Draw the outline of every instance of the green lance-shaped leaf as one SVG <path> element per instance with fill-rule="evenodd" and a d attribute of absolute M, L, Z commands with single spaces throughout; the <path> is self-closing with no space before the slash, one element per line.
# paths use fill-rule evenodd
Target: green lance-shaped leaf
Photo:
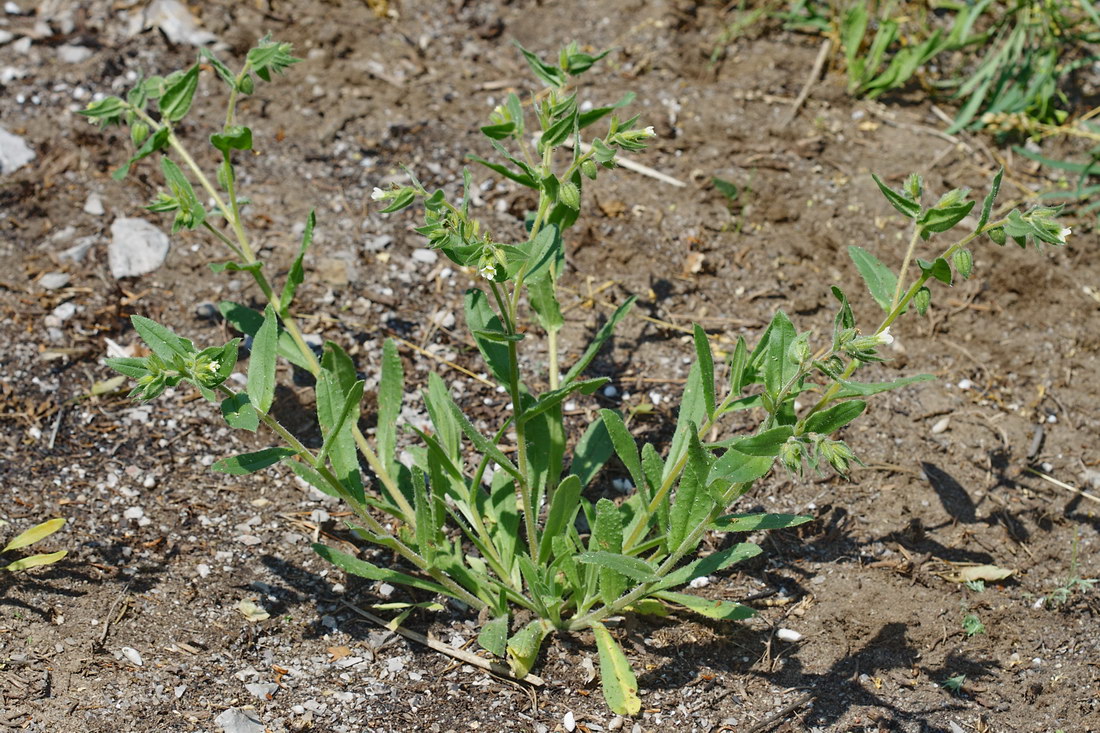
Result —
<path fill-rule="evenodd" d="M 592 564 L 604 569 L 609 569 L 640 583 L 653 582 L 660 580 L 652 564 L 640 558 L 604 551 L 589 551 L 576 556 L 577 561 L 586 564 Z"/>
<path fill-rule="evenodd" d="M 6 566 L 5 570 L 12 572 L 19 572 L 33 567 L 37 567 L 56 563 L 62 559 L 68 554 L 67 551 L 63 550 L 52 553 L 32 555 L 15 561 Z"/>
<path fill-rule="evenodd" d="M 734 448 L 730 448 L 712 465 L 710 474 L 708 478 L 708 485 L 717 481 L 724 481 L 731 484 L 748 483 L 766 475 L 770 469 L 774 460 L 774 456 L 754 456 L 742 453 Z"/>
<path fill-rule="evenodd" d="M 396 461 L 395 445 L 397 420 L 400 413 L 404 396 L 404 375 L 401 358 L 398 353 L 396 343 L 391 339 L 386 339 L 383 348 L 381 376 L 378 391 L 378 415 L 377 430 L 378 454 L 383 461 Z"/>
<path fill-rule="evenodd" d="M 921 209 L 920 203 L 912 200 L 895 191 L 888 186 L 876 175 L 872 174 L 873 179 L 880 190 L 894 208 L 908 218 L 915 219 L 919 216 Z"/>
<path fill-rule="evenodd" d="M 256 310 L 247 307 L 230 301 L 221 301 L 218 306 L 220 313 L 233 327 L 242 333 L 255 337 L 264 322 L 264 316 Z M 302 353 L 290 334 L 280 328 L 277 347 L 277 354 L 291 363 L 303 369 L 310 369 L 310 363 Z"/>
<path fill-rule="evenodd" d="M 130 317 L 132 324 L 139 335 L 148 347 L 165 362 L 170 364 L 174 362 L 176 356 L 188 356 L 195 352 L 189 341 L 178 336 L 165 327 L 145 317 L 135 315 Z"/>
<path fill-rule="evenodd" d="M 465 310 L 467 322 L 484 359 L 496 379 L 503 384 L 509 384 L 511 372 L 507 346 L 501 341 L 488 337 L 489 333 L 507 336 L 502 322 L 492 309 L 484 292 L 476 289 L 468 289 L 465 295 Z"/>
<path fill-rule="evenodd" d="M 194 229 L 202 225 L 205 218 L 205 211 L 197 198 L 190 182 L 179 167 L 169 157 L 165 156 L 161 159 L 162 170 L 177 207 L 177 211 L 172 228 L 174 234 L 182 228 Z"/>
<path fill-rule="evenodd" d="M 67 521 L 63 518 L 55 518 L 34 526 L 21 533 L 11 540 L 0 552 L 1 553 L 25 547 L 35 543 L 61 529 Z"/>
<path fill-rule="evenodd" d="M 579 376 L 588 366 L 598 353 L 604 344 L 612 335 L 616 326 L 629 312 L 636 300 L 636 296 L 630 296 L 624 303 L 617 308 L 607 321 L 598 331 L 595 337 L 590 343 L 581 357 L 567 373 L 561 382 L 567 383 Z"/>
<path fill-rule="evenodd" d="M 1004 172 L 1003 165 L 998 171 L 994 178 L 989 192 L 983 201 L 983 203 L 976 231 L 981 231 L 989 220 L 991 215 L 993 206 L 998 195 Z"/>
<path fill-rule="evenodd" d="M 600 414 L 617 454 L 629 473 L 634 484 L 643 494 L 648 494 L 645 474 L 634 437 L 630 433 L 623 420 L 616 412 L 601 408 Z"/>
<path fill-rule="evenodd" d="M 535 312 L 541 326 L 548 332 L 557 332 L 564 326 L 564 318 L 556 296 L 554 283 L 551 277 L 546 276 L 527 283 L 529 302 Z"/>
<path fill-rule="evenodd" d="M 663 591 L 653 594 L 658 598 L 684 607 L 698 614 L 711 619 L 729 621 L 744 620 L 757 614 L 752 608 L 731 601 L 707 599 L 692 595 L 668 591 Z"/>
<path fill-rule="evenodd" d="M 274 309 L 269 303 L 264 309 L 264 321 L 253 340 L 247 375 L 247 390 L 253 407 L 261 414 L 267 414 L 274 398 L 276 371 L 276 358 L 279 323 Z"/>
<path fill-rule="evenodd" d="M 353 575 L 373 580 L 400 584 L 409 587 L 454 597 L 452 593 L 441 585 L 434 582 L 389 569 L 380 567 L 329 547 L 318 543 L 313 543 L 312 548 L 317 554 L 334 565 Z"/>
<path fill-rule="evenodd" d="M 840 382 L 841 388 L 834 398 L 838 399 L 861 396 L 869 396 L 881 393 L 916 383 L 934 380 L 936 376 L 928 374 L 922 374 L 897 379 L 889 382 L 867 383 L 848 381 Z"/>
<path fill-rule="evenodd" d="M 746 370 L 749 365 L 749 353 L 743 336 L 738 336 L 737 343 L 729 361 L 730 367 L 729 382 L 730 380 L 730 394 L 738 395 L 746 385 L 745 379 L 746 375 Z"/>
<path fill-rule="evenodd" d="M 782 446 L 793 435 L 793 428 L 789 426 L 780 426 L 743 438 L 735 438 L 715 445 L 722 446 L 728 446 L 744 455 L 764 457 L 773 457 L 778 455 Z"/>
<path fill-rule="evenodd" d="M 524 478 L 516 467 L 503 453 L 496 445 L 482 435 L 448 394 L 447 398 L 452 415 L 462 431 L 479 452 L 494 461 L 514 478 L 518 480 L 524 480 Z"/>
<path fill-rule="evenodd" d="M 741 543 L 704 557 L 696 559 L 670 573 L 655 586 L 655 591 L 673 588 L 689 583 L 693 579 L 706 576 L 725 569 L 737 563 L 760 554 L 762 551 L 760 547 L 752 543 Z"/>
<path fill-rule="evenodd" d="M 160 112 L 163 117 L 171 122 L 177 122 L 183 118 L 189 110 L 198 85 L 200 66 L 196 63 L 166 88 L 158 103 Z"/>
<path fill-rule="evenodd" d="M 478 643 L 486 650 L 497 657 L 503 658 L 506 654 L 507 644 L 507 637 L 509 626 L 509 616 L 505 614 L 492 619 L 484 625 L 478 635 Z"/>
<path fill-rule="evenodd" d="M 713 417 L 716 409 L 716 404 L 713 357 L 705 331 L 697 324 L 693 324 L 693 338 L 697 359 L 701 370 L 702 390 L 707 417 Z"/>
<path fill-rule="evenodd" d="M 703 385 L 702 369 L 697 361 L 691 367 L 681 400 L 676 427 L 670 446 L 669 459 L 665 466 L 662 481 L 673 471 L 680 457 L 687 448 L 690 437 L 706 417 L 706 404 L 703 395 Z"/>
<path fill-rule="evenodd" d="M 781 391 L 789 386 L 799 371 L 800 365 L 789 359 L 790 347 L 797 337 L 796 329 L 783 311 L 779 310 L 775 314 L 766 332 L 767 344 L 764 350 L 763 371 L 765 390 L 775 404 L 779 398 Z M 776 403 L 774 408 L 778 410 L 780 406 Z"/>
<path fill-rule="evenodd" d="M 168 146 L 170 130 L 167 126 L 162 126 L 146 138 L 139 149 L 124 165 L 112 173 L 112 178 L 119 181 L 125 178 L 133 164 Z"/>
<path fill-rule="evenodd" d="M 676 550 L 690 533 L 707 518 L 714 504 L 714 500 L 707 488 L 712 459 L 699 442 L 696 426 L 691 422 L 688 433 L 688 458 L 670 512 L 670 519 L 667 548 L 671 551 Z"/>
<path fill-rule="evenodd" d="M 595 519 L 592 525 L 592 533 L 589 543 L 589 553 L 601 551 L 618 555 L 622 552 L 623 530 L 622 517 L 618 506 L 606 498 L 601 498 L 597 503 L 595 509 Z M 598 570 L 600 598 L 609 605 L 622 594 L 626 587 L 626 578 L 616 570 L 602 565 Z"/>
<path fill-rule="evenodd" d="M 567 79 L 566 74 L 563 70 L 545 63 L 539 57 L 523 48 L 518 42 L 514 43 L 521 52 L 535 76 L 549 86 L 558 89 L 565 85 Z"/>
<path fill-rule="evenodd" d="M 316 394 L 318 420 L 325 442 L 325 449 L 339 480 L 361 501 L 363 496 L 363 485 L 353 431 L 354 421 L 347 420 L 341 421 L 341 416 L 348 406 L 347 399 L 357 381 L 355 365 L 348 354 L 339 346 L 327 341 L 321 363 L 321 373 L 317 381 Z"/>
<path fill-rule="evenodd" d="M 263 469 L 291 456 L 296 455 L 296 451 L 283 447 L 273 447 L 254 452 L 235 456 L 217 461 L 211 466 L 211 470 L 232 475 L 247 475 Z"/>
<path fill-rule="evenodd" d="M 852 400 L 837 404 L 820 412 L 813 414 L 805 421 L 804 432 L 811 433 L 830 434 L 847 424 L 863 413 L 866 408 L 866 402 L 861 400 Z"/>
<path fill-rule="evenodd" d="M 537 659 L 543 641 L 552 628 L 547 620 L 536 619 L 529 623 L 508 640 L 506 650 L 509 665 L 517 678 L 523 678 L 531 671 Z"/>
<path fill-rule="evenodd" d="M 953 280 L 952 271 L 950 266 L 944 258 L 940 257 L 930 263 L 922 259 L 916 260 L 918 266 L 922 273 L 943 283 L 950 286 Z"/>
<path fill-rule="evenodd" d="M 783 529 L 800 525 L 813 520 L 813 516 L 787 514 L 765 513 L 755 514 L 733 514 L 720 517 L 713 523 L 712 528 L 719 531 L 736 532 L 749 532 L 761 530 L 770 530 Z"/>
<path fill-rule="evenodd" d="M 340 436 L 347 434 L 358 421 L 360 404 L 363 395 L 365 380 L 357 380 L 345 395 L 342 405 L 333 424 L 328 429 L 326 439 L 317 458 L 319 464 L 323 463 L 335 445 L 339 443 Z"/>
<path fill-rule="evenodd" d="M 221 411 L 224 418 L 231 428 L 242 429 L 253 432 L 259 427 L 259 416 L 250 401 L 249 395 L 245 392 L 241 392 L 225 399 L 221 403 Z"/>
<path fill-rule="evenodd" d="M 229 86 L 231 90 L 235 87 L 236 81 L 232 70 L 216 57 L 213 52 L 206 48 L 201 48 L 200 53 L 210 64 L 215 70 L 219 77 Z"/>
<path fill-rule="evenodd" d="M 893 296 L 897 283 L 897 278 L 891 270 L 865 249 L 853 245 L 848 248 L 850 256 L 864 280 L 873 298 L 885 312 L 889 313 Z"/>
<path fill-rule="evenodd" d="M 284 318 L 288 315 L 291 304 L 298 288 L 304 280 L 304 258 L 312 242 L 316 220 L 315 213 L 312 209 L 307 218 L 299 251 L 289 270 L 279 302 L 279 312 Z"/>
<path fill-rule="evenodd" d="M 922 239 L 927 240 L 932 233 L 944 232 L 952 228 L 968 215 L 976 202 L 970 201 L 951 205 L 934 207 L 926 211 L 919 219 L 917 223 Z"/>
<path fill-rule="evenodd" d="M 621 648 L 603 624 L 597 623 L 592 626 L 600 660 L 601 682 L 605 700 L 612 711 L 619 715 L 635 715 L 641 710 L 641 701 L 638 695 L 638 685 L 632 668 Z"/>
<path fill-rule="evenodd" d="M 553 538 L 565 533 L 572 524 L 580 507 L 579 500 L 582 488 L 581 482 L 576 475 L 570 474 L 559 485 L 553 495 L 541 538 L 539 550 L 539 562 L 544 563 L 548 561 L 553 544 Z"/>
<path fill-rule="evenodd" d="M 594 421 L 580 438 L 574 451 L 570 471 L 577 476 L 583 486 L 587 486 L 600 470 L 613 453 L 614 449 L 606 427 L 601 418 Z"/>

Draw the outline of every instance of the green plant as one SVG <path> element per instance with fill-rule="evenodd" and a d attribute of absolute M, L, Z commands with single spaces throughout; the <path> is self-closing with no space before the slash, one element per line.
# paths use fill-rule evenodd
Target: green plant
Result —
<path fill-rule="evenodd" d="M 1051 593 L 1047 601 L 1047 606 L 1061 606 L 1069 600 L 1075 590 L 1085 593 L 1091 591 L 1100 580 L 1093 578 L 1089 579 L 1081 578 L 1080 573 L 1078 556 L 1079 548 L 1079 535 L 1075 534 L 1072 545 L 1070 568 L 1068 574 L 1060 586 Z"/>
<path fill-rule="evenodd" d="M 39 524 L 24 531 L 11 540 L 0 552 L 2 554 L 14 550 L 29 546 L 60 530 L 64 525 L 66 520 L 62 518 L 55 518 Z M 67 551 L 63 550 L 52 553 L 31 555 L 9 563 L 4 569 L 11 572 L 17 572 L 40 566 L 56 563 L 67 555 Z"/>
<path fill-rule="evenodd" d="M 941 686 L 953 694 L 959 694 L 963 691 L 966 681 L 966 677 L 963 673 L 958 675 L 953 676 L 945 680 L 941 683 Z"/>
<path fill-rule="evenodd" d="M 149 208 L 174 214 L 174 228 L 206 229 L 236 258 L 212 269 L 249 272 L 268 302 L 262 313 L 231 302 L 220 305 L 229 322 L 252 339 L 245 390 L 234 390 L 226 380 L 237 363 L 239 339 L 202 350 L 158 323 L 135 315 L 131 324 L 153 353 L 144 358 L 109 359 L 109 365 L 137 381 L 132 396 L 145 401 L 184 381 L 217 403 L 230 427 L 254 431 L 263 423 L 282 445 L 219 460 L 212 469 L 239 476 L 282 462 L 315 488 L 344 500 L 353 516 L 348 525 L 356 537 L 393 552 L 402 567 L 383 567 L 318 543 L 315 552 L 353 574 L 451 598 L 485 615 L 479 643 L 523 677 L 533 666 L 549 632 L 591 630 L 599 654 L 605 700 L 616 713 L 637 714 L 641 705 L 633 669 L 605 621 L 624 612 L 667 614 L 669 605 L 725 621 L 747 618 L 753 610 L 734 602 L 706 599 L 675 590 L 762 552 L 757 545 L 742 541 L 702 557 L 695 554 L 707 531 L 744 532 L 796 526 L 810 517 L 774 514 L 729 514 L 730 507 L 778 462 L 793 473 L 830 467 L 844 474 L 856 455 L 835 433 L 865 411 L 866 397 L 931 377 L 916 376 L 880 383 L 853 380 L 859 368 L 882 359 L 877 349 L 893 340 L 888 329 L 912 305 L 923 314 L 931 302 L 930 281 L 969 277 L 973 262 L 967 246 L 980 236 L 1057 244 L 1065 238 L 1052 208 L 991 219 L 1001 175 L 997 175 L 974 230 L 909 272 L 918 244 L 957 225 L 975 206 L 960 189 L 925 207 L 920 177 L 911 176 L 899 193 L 875 179 L 891 204 L 914 223 L 913 237 L 897 272 L 859 246 L 849 252 L 885 317 L 868 333 L 860 333 L 846 295 L 834 286 L 838 305 L 832 336 L 818 348 L 779 311 L 752 349 L 739 337 L 720 384 L 708 335 L 694 327 L 695 354 L 670 445 L 637 444 L 624 417 L 609 409 L 571 436 L 562 415 L 563 400 L 604 387 L 607 378 L 584 378 L 587 368 L 632 306 L 633 297 L 622 304 L 563 375 L 556 337 L 564 322 L 557 294 L 564 261 L 563 233 L 579 216 L 585 182 L 614 167 L 619 154 L 643 150 L 653 131 L 613 114 L 634 97 L 582 112 L 572 82 L 605 54 L 587 54 L 571 43 L 553 64 L 519 49 L 544 88 L 526 103 L 512 93 L 482 128 L 500 160 L 471 159 L 538 195 L 537 207 L 517 230 L 498 239 L 471 215 L 468 194 L 455 203 L 416 180 L 372 194 L 392 213 L 419 201 L 425 212 L 420 234 L 453 262 L 477 271 L 482 283 L 465 294 L 466 325 L 493 379 L 510 395 L 511 407 L 485 434 L 468 418 L 441 377 L 431 373 L 422 394 L 433 428 L 418 433 L 411 466 L 399 462 L 397 424 L 406 383 L 395 343 L 385 343 L 378 392 L 378 422 L 373 446 L 358 428 L 364 385 L 348 352 L 329 341 L 319 359 L 305 343 L 291 306 L 302 281 L 315 222 L 312 213 L 282 289 L 271 285 L 245 234 L 233 156 L 251 148 L 252 132 L 236 121 L 236 101 L 254 90 L 253 75 L 265 81 L 294 62 L 289 45 L 264 39 L 235 73 L 204 49 L 203 56 L 230 89 L 225 124 L 210 140 L 222 160 L 211 180 L 175 133 L 199 86 L 199 66 L 138 83 L 125 100 L 111 96 L 91 104 L 84 114 L 101 123 L 128 123 L 137 151 L 126 167 L 157 152 L 168 187 Z M 279 357 L 314 374 L 322 447 L 311 451 L 270 414 Z M 598 495 L 594 479 L 615 454 L 637 489 L 620 502 Z M 708 442 L 729 413 L 752 409 L 761 417 L 758 431 Z M 525 371 L 519 349 L 533 345 L 545 356 L 546 372 Z M 607 118 L 604 135 L 582 140 L 582 132 Z M 193 178 L 215 205 L 206 213 L 193 188 Z M 511 616 L 517 608 L 532 620 L 514 630 Z M 358 457 L 365 459 L 375 482 L 365 481 Z"/>
<path fill-rule="evenodd" d="M 976 635 L 985 633 L 986 630 L 979 617 L 973 613 L 967 613 L 963 618 L 962 623 L 962 627 L 967 636 L 971 637 Z"/>

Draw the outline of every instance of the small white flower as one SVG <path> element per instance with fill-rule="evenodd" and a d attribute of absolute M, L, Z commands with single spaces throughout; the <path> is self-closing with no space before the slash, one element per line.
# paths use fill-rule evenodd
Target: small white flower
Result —
<path fill-rule="evenodd" d="M 478 272 L 484 279 L 491 280 L 496 277 L 496 265 L 490 262 L 486 262 L 480 266 Z"/>
<path fill-rule="evenodd" d="M 382 189 L 378 187 L 374 187 L 371 196 L 372 200 L 378 201 L 386 198 L 386 192 Z"/>
<path fill-rule="evenodd" d="M 1072 234 L 1072 229 L 1067 227 L 1061 229 L 1059 234 L 1059 238 L 1064 244 L 1068 236 Z"/>
<path fill-rule="evenodd" d="M 892 344 L 894 342 L 894 338 L 890 332 L 889 326 L 877 336 L 879 343 L 886 345 Z"/>
<path fill-rule="evenodd" d="M 649 137 L 655 137 L 656 135 L 655 131 L 653 126 L 648 126 L 644 129 L 644 133 Z"/>
<path fill-rule="evenodd" d="M 208 368 L 211 373 L 217 373 L 220 368 L 220 363 L 216 361 L 212 361 L 208 364 Z"/>

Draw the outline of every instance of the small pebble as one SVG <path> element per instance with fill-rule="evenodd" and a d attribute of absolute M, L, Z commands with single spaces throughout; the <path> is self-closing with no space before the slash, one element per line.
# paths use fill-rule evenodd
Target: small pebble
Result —
<path fill-rule="evenodd" d="M 612 385 L 608 385 L 603 388 L 603 395 L 608 398 L 615 398 L 618 394 L 618 389 Z"/>
<path fill-rule="evenodd" d="M 132 647 L 125 646 L 120 649 L 122 655 L 128 660 L 136 666 L 143 666 L 143 660 L 140 653 Z"/>
<path fill-rule="evenodd" d="M 415 261 L 426 264 L 434 264 L 438 259 L 438 254 L 433 250 L 425 248 L 415 248 L 412 253 L 412 259 Z"/>
<path fill-rule="evenodd" d="M 931 434 L 939 434 L 945 432 L 948 428 L 950 424 L 950 416 L 945 416 L 934 424 L 931 429 Z"/>
<path fill-rule="evenodd" d="M 88 197 L 83 208 L 84 212 L 94 216 L 101 216 L 105 213 L 105 209 L 99 194 L 91 193 Z"/>
<path fill-rule="evenodd" d="M 38 282 L 39 286 L 47 290 L 55 290 L 66 286 L 70 280 L 70 275 L 64 272 L 52 271 L 42 276 Z"/>
<path fill-rule="evenodd" d="M 969 379 L 965 379 L 960 380 L 957 385 L 959 389 L 964 390 L 970 390 L 973 386 L 973 382 Z"/>
<path fill-rule="evenodd" d="M 794 643 L 800 641 L 803 637 L 802 633 L 786 628 L 781 628 L 776 633 L 777 638 L 783 641 Z"/>
<path fill-rule="evenodd" d="M 690 581 L 689 586 L 694 589 L 702 588 L 708 586 L 711 582 L 709 577 L 705 576 L 697 577 Z"/>
<path fill-rule="evenodd" d="M 563 728 L 570 733 L 576 729 L 576 723 L 574 715 L 571 710 L 564 715 L 562 722 L 563 722 Z"/>
<path fill-rule="evenodd" d="M 245 689 L 260 700 L 269 700 L 279 688 L 278 684 L 274 683 L 250 683 L 245 685 Z"/>

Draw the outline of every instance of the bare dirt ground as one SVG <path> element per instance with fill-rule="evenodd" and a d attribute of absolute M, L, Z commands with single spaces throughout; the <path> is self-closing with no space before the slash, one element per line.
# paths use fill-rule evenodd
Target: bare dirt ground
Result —
<path fill-rule="evenodd" d="M 342 604 L 376 604 L 388 590 L 345 577 L 309 551 L 312 537 L 346 542 L 339 511 L 276 470 L 248 480 L 211 474 L 203 466 L 250 446 L 221 426 L 211 407 L 183 389 L 144 407 L 116 395 L 86 396 L 104 378 L 105 339 L 132 344 L 128 315 L 147 314 L 202 344 L 225 341 L 228 327 L 207 317 L 204 303 L 257 297 L 245 279 L 210 275 L 205 263 L 224 257 L 215 243 L 190 233 L 175 236 L 166 264 L 151 275 L 116 282 L 107 267 L 106 246 L 115 217 L 138 216 L 169 226 L 141 208 L 155 195 L 159 173 L 148 163 L 121 184 L 108 177 L 127 155 L 121 131 L 99 132 L 76 113 L 95 92 L 120 92 L 139 74 L 164 73 L 191 63 L 196 51 L 129 22 L 141 3 L 19 1 L 23 12 L 0 17 L 13 39 L 0 46 L 0 126 L 27 140 L 37 157 L 0 180 L 0 469 L 6 536 L 53 515 L 68 518 L 67 530 L 44 543 L 71 551 L 62 564 L 0 580 L 0 731 L 221 731 L 237 710 L 233 731 L 563 731 L 570 712 L 578 730 L 691 731 L 1100 731 L 1100 593 L 1076 587 L 1058 603 L 1066 579 L 1099 577 L 1097 505 L 1024 471 L 1029 464 L 1082 489 L 1100 484 L 1098 329 L 1100 265 L 1092 222 L 1079 221 L 1067 247 L 1041 252 L 980 245 L 973 278 L 939 294 L 928 318 L 902 321 L 893 360 L 879 368 L 880 378 L 930 371 L 938 378 L 880 398 L 846 438 L 868 465 L 850 479 L 770 476 L 747 499 L 749 509 L 814 513 L 816 523 L 759 537 L 764 555 L 717 578 L 702 593 L 749 602 L 760 616 L 738 625 L 626 617 L 617 631 L 639 674 L 644 713 L 626 722 L 607 713 L 593 674 L 594 644 L 588 636 L 556 637 L 536 669 L 547 684 L 532 689 L 490 676 L 374 627 Z M 306 60 L 242 105 L 260 152 L 241 167 L 257 242 L 275 264 L 289 263 L 308 209 L 319 211 L 313 275 L 299 297 L 312 332 L 348 345 L 364 374 L 376 375 L 382 339 L 391 335 L 477 370 L 476 354 L 447 326 L 473 276 L 415 251 L 416 213 L 378 216 L 368 195 L 407 163 L 429 184 L 455 188 L 467 152 L 488 152 L 477 128 L 507 91 L 533 89 L 511 38 L 545 55 L 567 41 L 618 49 L 584 80 L 597 104 L 637 91 L 636 109 L 661 137 L 641 161 L 689 183 L 678 189 L 622 170 L 589 188 L 590 206 L 570 245 L 568 344 L 580 344 L 614 304 L 638 293 L 643 318 L 631 317 L 591 372 L 613 378 L 620 394 L 579 401 L 577 412 L 652 401 L 656 411 L 637 424 L 645 434 L 667 433 L 692 349 L 680 327 L 698 321 L 714 335 L 755 337 L 778 307 L 804 328 L 831 329 L 830 284 L 843 284 L 865 320 L 875 308 L 844 251 L 855 243 L 896 264 L 907 232 L 869 179 L 874 171 L 893 184 L 917 170 L 934 196 L 956 185 L 984 190 L 1005 152 L 979 136 L 950 141 L 919 88 L 879 105 L 847 98 L 841 71 L 829 69 L 791 125 L 781 125 L 812 66 L 819 41 L 764 26 L 734 41 L 717 65 L 707 61 L 723 22 L 718 3 L 617 1 L 400 2 L 397 18 L 379 18 L 358 0 L 281 2 L 197 3 L 200 20 L 236 60 L 265 32 L 292 43 Z M 481 190 L 483 215 L 499 233 L 515 231 L 531 200 L 499 181 Z M 457 646 L 474 640 L 476 619 L 453 609 L 410 619 L 410 627 Z M 493 410 L 502 397 L 404 347 L 411 391 L 435 368 Z M 1016 573 L 980 593 L 941 577 L 958 562 L 995 563 Z M 283 422 L 309 430 L 309 398 L 287 379 L 276 400 Z M 1002 199 L 1023 202 L 1045 183 L 1010 158 Z M 735 182 L 742 194 L 732 206 L 709 184 L 713 175 Z M 216 124 L 222 99 L 212 91 L 194 119 Z M 237 608 L 246 599 L 270 616 L 251 622 Z M 968 637 L 961 621 L 972 612 L 985 631 Z M 70 275 L 60 288 L 43 288 L 48 271 Z M 188 126 L 183 132 L 200 148 L 208 130 Z M 797 644 L 777 639 L 780 626 L 801 632 Z M 941 684 L 960 674 L 966 681 L 956 693 Z"/>

